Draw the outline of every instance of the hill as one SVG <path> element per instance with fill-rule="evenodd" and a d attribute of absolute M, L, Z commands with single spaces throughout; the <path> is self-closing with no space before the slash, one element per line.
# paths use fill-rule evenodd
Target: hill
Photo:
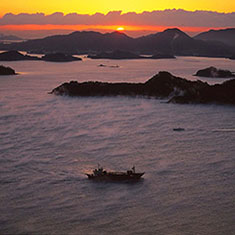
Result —
<path fill-rule="evenodd" d="M 192 38 L 188 35 L 182 31 L 176 28 L 171 28 L 173 29 L 168 29 L 162 32 L 147 36 L 138 38 L 136 40 L 139 48 L 143 49 L 148 52 L 154 51 L 176 55 L 185 56 L 214 56 L 216 57 L 225 56 L 225 57 L 231 53 L 229 46 L 227 46 L 217 42 L 207 42 L 199 40 Z"/>
<path fill-rule="evenodd" d="M 14 35 L 7 35 L 0 33 L 0 41 L 6 41 L 4 40 L 11 41 L 15 41 L 22 40 L 22 39 Z"/>
<path fill-rule="evenodd" d="M 198 56 L 221 57 L 231 57 L 234 53 L 231 48 L 223 43 L 219 42 L 199 40 L 191 37 L 177 28 L 172 28 L 158 33 L 136 38 L 132 38 L 121 32 L 115 32 L 102 34 L 102 33 L 90 31 L 79 31 L 66 35 L 57 35 L 48 37 L 41 39 L 30 40 L 23 42 L 8 44 L 0 44 L 0 50 L 19 50 L 36 53 L 50 53 L 61 52 L 67 54 L 76 54 L 98 52 L 104 52 L 118 50 L 122 50 L 134 52 L 138 54 L 165 54 L 185 56 Z"/>
<path fill-rule="evenodd" d="M 194 37 L 194 39 L 197 39 L 207 41 L 218 41 L 233 47 L 235 47 L 235 28 L 227 28 L 229 29 L 216 30 L 212 30 L 205 32 L 199 34 Z"/>
<path fill-rule="evenodd" d="M 122 33 L 116 32 L 103 34 L 98 32 L 88 31 L 77 31 L 67 35 L 57 35 L 48 37 L 41 39 L 29 40 L 24 42 L 18 43 L 13 43 L 9 45 L 4 45 L 0 46 L 0 48 L 9 50 L 20 50 L 37 53 L 51 53 L 58 52 L 69 53 L 73 54 L 86 53 L 92 51 L 97 51 L 119 49 L 129 49 L 132 44 L 134 39 L 133 39 Z"/>

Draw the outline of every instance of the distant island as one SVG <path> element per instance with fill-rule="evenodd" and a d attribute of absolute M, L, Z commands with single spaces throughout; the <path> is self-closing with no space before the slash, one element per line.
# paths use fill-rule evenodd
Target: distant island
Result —
<path fill-rule="evenodd" d="M 204 77 L 219 78 L 226 78 L 235 77 L 235 74 L 232 72 L 228 70 L 224 70 L 215 68 L 215 67 L 212 66 L 201 70 L 198 70 L 194 76 Z"/>
<path fill-rule="evenodd" d="M 142 56 L 136 53 L 124 50 L 116 50 L 107 52 L 102 52 L 92 55 L 88 55 L 88 58 L 95 59 L 168 59 L 177 58 L 173 55 L 169 54 L 157 53 L 151 56 Z"/>
<path fill-rule="evenodd" d="M 8 51 L 0 53 L 0 61 L 10 61 L 31 60 L 41 60 L 51 62 L 66 62 L 79 61 L 83 60 L 79 57 L 76 57 L 68 54 L 62 53 L 53 53 L 45 54 L 44 56 L 40 57 L 35 56 L 25 55 L 17 51 Z M 116 50 L 107 52 L 102 52 L 95 54 L 89 55 L 86 57 L 93 59 L 169 59 L 176 58 L 175 56 L 168 54 L 157 53 L 152 56 L 142 56 L 129 51 L 121 50 Z"/>
<path fill-rule="evenodd" d="M 229 29 L 220 31 L 216 34 L 210 32 L 192 37 L 191 37 L 179 29 L 175 28 L 170 28 L 160 32 L 136 38 L 130 37 L 122 32 L 102 33 L 91 31 L 78 31 L 65 35 L 56 35 L 47 37 L 40 39 L 29 40 L 21 42 L 8 44 L 0 43 L 0 50 L 13 50 L 24 51 L 42 54 L 49 54 L 58 52 L 71 55 L 88 54 L 94 59 L 103 58 L 114 59 L 112 58 L 121 59 L 126 58 L 130 59 L 135 58 L 141 58 L 141 55 L 148 55 L 152 56 L 152 59 L 169 58 L 173 58 L 175 56 L 192 56 L 219 57 L 232 58 L 235 54 L 235 46 L 232 42 L 235 34 L 235 29 Z M 127 55 L 115 54 L 116 50 L 127 51 L 132 54 Z M 220 37 L 216 37 L 213 35 L 220 35 Z M 113 52 L 110 55 L 109 52 Z"/>
<path fill-rule="evenodd" d="M 9 67 L 6 67 L 2 65 L 0 65 L 0 75 L 16 75 L 15 70 Z"/>
<path fill-rule="evenodd" d="M 87 82 L 79 83 L 75 81 L 63 84 L 52 90 L 51 93 L 57 95 L 80 96 L 120 96 L 118 95 L 127 96 L 138 96 L 160 98 L 167 98 L 169 103 L 194 104 L 205 104 L 209 103 L 226 104 L 230 104 L 235 105 L 235 79 L 227 81 L 221 84 L 211 85 L 205 82 L 199 81 L 191 81 L 178 77 L 174 76 L 168 72 L 160 72 L 144 83 L 116 83 L 94 82 Z"/>
<path fill-rule="evenodd" d="M 81 61 L 82 59 L 80 58 L 65 54 L 61 53 L 55 53 L 47 54 L 41 57 L 25 55 L 17 51 L 6 51 L 8 52 L 4 52 L 0 53 L 0 61 L 14 61 L 33 60 L 40 60 L 54 62 L 66 62 L 77 61 Z"/>
<path fill-rule="evenodd" d="M 33 56 L 25 55 L 17 51 L 6 51 L 8 52 L 4 52 L 0 53 L 0 61 L 13 61 L 30 60 L 39 60 L 41 59 L 35 56 Z"/>
<path fill-rule="evenodd" d="M 62 53 L 52 53 L 50 54 L 46 54 L 46 55 L 41 57 L 41 59 L 45 61 L 56 62 L 66 62 L 79 61 L 83 60 L 81 58 L 75 57 L 71 55 L 67 55 Z"/>
<path fill-rule="evenodd" d="M 148 58 L 153 59 L 175 59 L 176 58 L 173 54 L 165 53 L 156 53 L 154 54 L 150 57 Z"/>
<path fill-rule="evenodd" d="M 115 51 L 106 52 L 102 52 L 95 54 L 88 55 L 88 58 L 95 59 L 141 59 L 146 57 L 144 57 L 139 55 L 132 52 L 127 51 L 123 50 L 113 50 Z"/>

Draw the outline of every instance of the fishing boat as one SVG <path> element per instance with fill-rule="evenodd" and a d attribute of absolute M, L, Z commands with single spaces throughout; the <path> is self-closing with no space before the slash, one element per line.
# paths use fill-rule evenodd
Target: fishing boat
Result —
<path fill-rule="evenodd" d="M 92 180 L 109 181 L 134 181 L 138 180 L 143 176 L 145 172 L 138 172 L 140 173 L 135 172 L 135 168 L 134 166 L 130 169 L 132 170 L 128 170 L 125 172 L 107 171 L 103 169 L 103 167 L 98 166 L 98 168 L 94 169 L 92 173 L 88 174 L 87 172 L 88 179 Z"/>

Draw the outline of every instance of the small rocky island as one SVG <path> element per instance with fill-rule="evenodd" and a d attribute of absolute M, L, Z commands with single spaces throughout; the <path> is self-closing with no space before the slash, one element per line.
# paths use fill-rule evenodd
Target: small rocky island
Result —
<path fill-rule="evenodd" d="M 219 78 L 226 78 L 235 77 L 235 74 L 232 72 L 228 70 L 224 70 L 215 68 L 215 67 L 212 66 L 201 70 L 198 70 L 194 76 L 204 77 Z"/>
<path fill-rule="evenodd" d="M 66 62 L 79 61 L 83 60 L 81 58 L 75 57 L 74 56 L 61 53 L 50 53 L 52 54 L 47 54 L 43 56 L 42 57 L 41 59 L 45 61 L 54 62 Z"/>
<path fill-rule="evenodd" d="M 0 53 L 0 61 L 14 61 L 31 60 L 39 60 L 41 59 L 35 56 L 33 56 L 25 55 L 17 51 L 6 51 L 8 52 L 4 52 Z"/>
<path fill-rule="evenodd" d="M 15 70 L 9 67 L 6 67 L 2 65 L 0 65 L 0 75 L 16 75 Z"/>
<path fill-rule="evenodd" d="M 127 96 L 138 96 L 160 98 L 168 99 L 168 103 L 176 103 L 189 104 L 187 103 L 198 104 L 214 103 L 223 104 L 231 104 L 235 105 L 235 79 L 227 81 L 221 84 L 211 85 L 205 82 L 199 81 L 191 81 L 178 77 L 174 76 L 168 72 L 160 72 L 144 83 L 117 83 L 95 82 L 87 82 L 79 83 L 76 81 L 72 81 L 69 83 L 65 83 L 54 89 L 53 89 L 51 93 L 57 95 L 80 96 L 120 96 L 118 95 Z"/>

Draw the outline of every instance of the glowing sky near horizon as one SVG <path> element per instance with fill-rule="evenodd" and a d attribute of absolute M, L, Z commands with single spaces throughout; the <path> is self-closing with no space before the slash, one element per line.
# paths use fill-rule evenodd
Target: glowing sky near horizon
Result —
<path fill-rule="evenodd" d="M 25 31 L 30 30 L 34 31 L 41 30 L 57 30 L 59 29 L 76 31 L 89 29 L 94 30 L 100 30 L 117 31 L 122 32 L 129 31 L 127 32 L 134 31 L 143 31 L 143 30 L 156 32 L 157 31 L 162 31 L 168 28 L 178 28 L 184 31 L 193 32 L 206 31 L 210 29 L 209 27 L 189 27 L 185 26 L 181 27 L 175 26 L 171 27 L 163 26 L 152 26 L 144 25 L 140 26 L 136 25 L 137 26 L 131 25 L 120 26 L 118 25 L 49 25 L 51 24 L 45 25 L 34 25 L 29 24 L 25 25 L 6 25 L 0 26 L 0 30 L 6 30 Z M 222 29 L 222 27 L 221 27 L 216 28 L 215 26 L 215 29 Z"/>
<path fill-rule="evenodd" d="M 10 12 L 15 14 L 24 13 L 31 13 L 42 12 L 46 14 L 50 14 L 54 12 L 62 12 L 66 14 L 74 12 L 81 14 L 93 14 L 97 12 L 103 13 L 107 13 L 114 10 L 120 10 L 125 13 L 128 12 L 138 12 L 169 9 L 183 9 L 192 11 L 199 10 L 205 10 L 221 12 L 235 12 L 235 0 L 226 0 L 222 1 L 214 0 L 199 0 L 195 1 L 183 0 L 138 0 L 140 1 L 132 0 L 121 0 L 117 1 L 103 0 L 96 1 L 92 0 L 50 0 L 31 1 L 27 0 L 16 0 L 12 1 L 6 0 L 1 0 L 0 16 Z"/>
<path fill-rule="evenodd" d="M 228 13 L 235 12 L 235 0 L 229 0 L 220 1 L 216 0 L 198 0 L 196 1 L 184 0 L 121 0 L 117 1 L 103 0 L 50 0 L 31 1 L 29 0 L 0 0 L 0 32 L 7 34 L 15 34 L 24 38 L 37 37 L 42 35 L 47 36 L 49 31 L 55 33 L 63 31 L 70 32 L 78 30 L 93 30 L 103 32 L 115 31 L 119 27 L 124 27 L 124 32 L 129 33 L 133 36 L 138 36 L 154 32 L 163 30 L 170 27 L 177 27 L 184 31 L 193 33 L 206 31 L 212 28 L 217 29 L 229 27 L 234 27 L 234 17 L 232 13 L 227 17 Z M 64 20 L 67 19 L 66 14 L 75 13 L 79 14 L 74 21 L 63 21 L 57 22 L 57 18 L 59 19 L 63 18 L 58 16 L 54 22 L 48 22 L 46 17 L 52 15 L 57 12 L 64 13 Z M 162 21 L 162 17 L 154 18 L 156 15 L 153 11 L 163 11 L 167 9 L 183 9 L 189 12 L 175 11 L 174 14 L 166 13 L 158 13 L 166 19 Z M 139 13 L 137 17 L 130 20 L 122 20 L 121 16 L 131 12 Z M 95 13 L 99 13 L 103 14 L 103 21 L 91 20 Z M 44 13 L 44 17 L 35 22 L 37 17 L 35 13 Z M 32 14 L 22 23 L 21 19 L 25 17 L 20 13 L 27 13 L 26 15 Z M 110 16 L 111 11 L 121 11 L 121 13 Z M 8 12 L 15 15 L 8 17 L 4 17 Z M 197 14 L 198 17 L 190 18 Z M 203 13 L 195 11 L 205 11 Z M 169 15 L 168 19 L 165 15 Z"/>

